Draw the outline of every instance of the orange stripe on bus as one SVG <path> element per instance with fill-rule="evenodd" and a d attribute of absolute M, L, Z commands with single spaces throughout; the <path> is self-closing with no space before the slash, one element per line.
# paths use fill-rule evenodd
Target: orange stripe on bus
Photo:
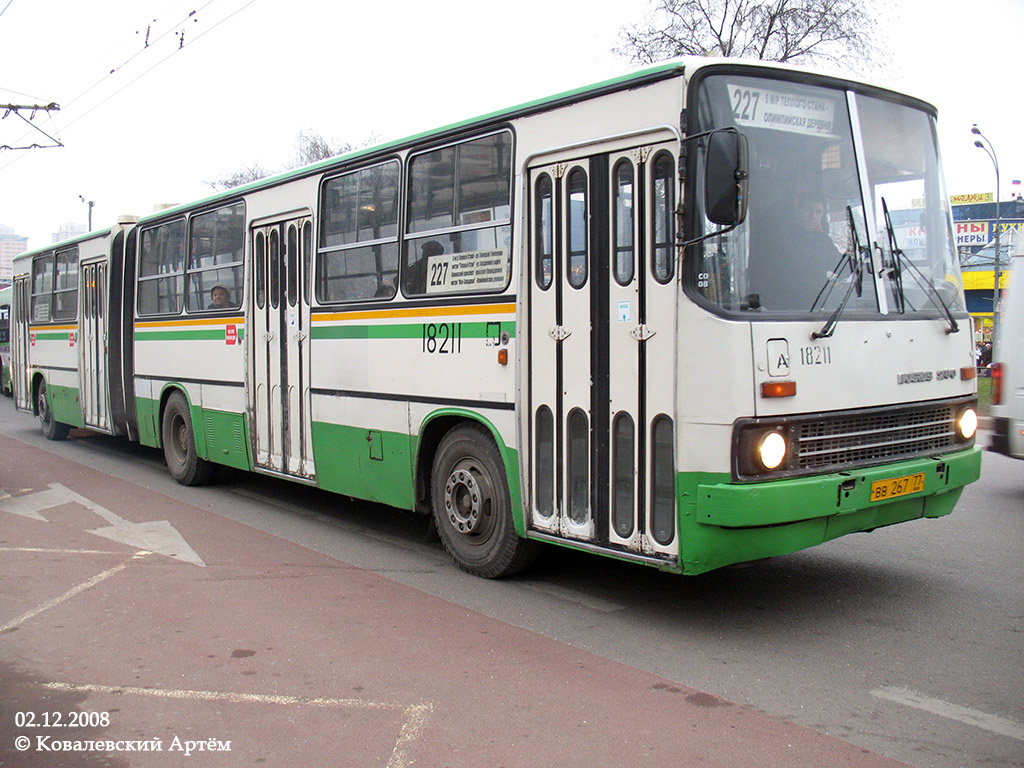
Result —
<path fill-rule="evenodd" d="M 317 322 L 344 320 L 379 319 L 385 319 L 458 315 L 477 315 L 514 313 L 516 307 L 515 303 L 502 304 L 417 308 L 378 310 L 356 311 L 314 315 L 312 319 Z"/>

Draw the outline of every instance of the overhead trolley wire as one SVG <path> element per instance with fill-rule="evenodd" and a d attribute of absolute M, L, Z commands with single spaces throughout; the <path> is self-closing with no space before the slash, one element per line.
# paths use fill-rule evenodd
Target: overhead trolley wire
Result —
<path fill-rule="evenodd" d="M 187 46 L 199 40 L 252 5 L 257 0 L 249 0 L 195 36 L 186 41 L 182 25 L 195 18 L 199 12 L 219 2 L 219 0 L 209 0 L 200 7 L 191 11 L 180 20 L 173 24 L 151 41 L 147 38 L 143 47 L 107 73 L 65 105 L 67 107 L 75 104 L 140 55 L 171 34 L 179 34 L 179 45 L 168 54 L 140 74 L 117 89 L 62 127 L 67 129 L 149 74 Z M 6 169 L 26 155 L 19 155 L 0 167 L 0 170 Z M 8 5 L 14 0 L 9 0 Z M 167 8 L 173 8 L 174 4 Z"/>

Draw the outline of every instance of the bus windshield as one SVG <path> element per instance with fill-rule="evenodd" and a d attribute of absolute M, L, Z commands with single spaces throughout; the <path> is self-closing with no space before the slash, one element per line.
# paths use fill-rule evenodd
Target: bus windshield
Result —
<path fill-rule="evenodd" d="M 733 127 L 746 137 L 749 155 L 748 209 L 745 223 L 720 235 L 703 214 L 701 195 L 691 192 L 687 198 L 697 201 L 691 221 L 691 237 L 706 236 L 688 254 L 687 280 L 696 293 L 719 310 L 746 314 L 763 313 L 785 317 L 829 316 L 841 311 L 844 318 L 887 315 L 942 316 L 965 309 L 950 212 L 941 177 L 934 117 L 921 109 L 877 96 L 791 81 L 716 73 L 700 81 L 693 103 L 693 133 Z M 704 178 L 703 153 L 696 151 L 695 190 Z"/>

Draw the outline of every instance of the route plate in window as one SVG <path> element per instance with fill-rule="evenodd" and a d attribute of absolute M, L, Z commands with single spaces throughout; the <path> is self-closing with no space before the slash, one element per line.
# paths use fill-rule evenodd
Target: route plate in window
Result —
<path fill-rule="evenodd" d="M 873 502 L 882 501 L 916 493 L 925 489 L 925 473 L 914 474 L 876 481 L 871 484 L 869 501 Z"/>

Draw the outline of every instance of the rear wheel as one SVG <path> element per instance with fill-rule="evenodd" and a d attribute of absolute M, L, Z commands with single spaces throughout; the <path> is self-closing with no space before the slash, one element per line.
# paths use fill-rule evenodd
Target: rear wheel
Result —
<path fill-rule="evenodd" d="M 446 549 L 460 568 L 475 575 L 492 578 L 509 575 L 525 569 L 535 560 L 539 550 L 539 544 L 519 537 L 514 528 L 510 498 L 501 456 L 489 433 L 478 425 L 465 424 L 452 429 L 441 442 L 433 463 L 431 484 L 433 513 L 439 535 Z"/>
<path fill-rule="evenodd" d="M 70 425 L 55 421 L 51 408 L 45 381 L 40 381 L 36 394 L 37 409 L 43 433 L 48 440 L 65 440 L 70 430 Z"/>
<path fill-rule="evenodd" d="M 212 476 L 214 465 L 199 457 L 196 449 L 191 417 L 186 400 L 180 392 L 174 392 L 167 401 L 162 420 L 162 440 L 165 459 L 169 472 L 176 481 L 187 486 L 196 486 L 205 484 Z"/>

